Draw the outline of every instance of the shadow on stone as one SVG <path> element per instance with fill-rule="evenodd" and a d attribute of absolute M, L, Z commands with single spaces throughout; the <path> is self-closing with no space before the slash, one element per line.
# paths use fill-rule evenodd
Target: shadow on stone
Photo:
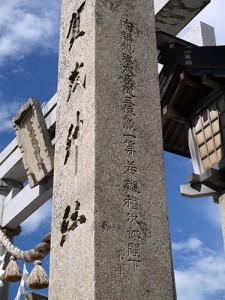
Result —
<path fill-rule="evenodd" d="M 38 294 L 31 292 L 26 292 L 25 295 L 25 300 L 47 300 L 48 298 L 48 297 Z"/>

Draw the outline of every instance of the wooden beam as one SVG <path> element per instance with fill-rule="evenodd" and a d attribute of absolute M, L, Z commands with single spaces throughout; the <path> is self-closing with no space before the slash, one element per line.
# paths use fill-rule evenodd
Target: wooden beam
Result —
<path fill-rule="evenodd" d="M 215 89 L 217 90 L 213 90 L 204 97 L 203 97 L 201 101 L 200 101 L 195 105 L 192 106 L 194 107 L 191 107 L 190 115 L 190 119 L 193 119 L 200 114 L 200 112 L 204 111 L 210 105 L 220 97 L 224 94 L 220 91 L 222 90 Z"/>
<path fill-rule="evenodd" d="M 163 119 L 171 119 L 183 124 L 185 124 L 187 121 L 188 120 L 181 115 L 176 110 L 173 106 L 165 105 L 162 109 Z"/>
<path fill-rule="evenodd" d="M 196 89 L 201 89 L 202 87 L 201 83 L 196 82 L 196 80 L 192 79 L 191 76 L 187 75 L 186 72 L 183 71 L 180 75 L 180 82 Z"/>
<path fill-rule="evenodd" d="M 218 89 L 224 91 L 225 91 L 225 82 L 223 78 L 219 79 L 214 77 L 215 76 L 213 76 L 209 74 L 205 73 L 201 76 L 201 80 L 202 84 L 206 85 L 214 89 Z"/>
<path fill-rule="evenodd" d="M 214 190 L 201 183 L 191 183 L 193 184 L 189 184 L 181 185 L 180 187 L 180 191 L 181 195 L 190 198 L 197 198 L 202 197 L 213 196 L 217 194 L 217 191 Z"/>

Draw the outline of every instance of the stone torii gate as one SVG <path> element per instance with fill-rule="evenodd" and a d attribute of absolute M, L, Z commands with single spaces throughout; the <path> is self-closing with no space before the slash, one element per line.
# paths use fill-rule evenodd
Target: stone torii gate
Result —
<path fill-rule="evenodd" d="M 153 11 L 153 1 L 148 0 L 134 1 L 130 0 L 118 1 L 74 1 L 62 0 L 59 71 L 57 100 L 55 95 L 44 108 L 43 112 L 49 132 L 53 131 L 56 123 L 56 138 L 51 139 L 55 149 L 53 219 L 49 299 L 128 299 L 176 299 L 171 257 L 162 155 L 161 115 L 158 82 L 155 27 L 170 34 L 175 35 L 210 1 L 190 1 L 185 0 L 155 1 L 156 17 Z M 3 203 L 1 225 L 12 229 L 16 227 L 46 201 L 52 196 L 52 183 L 51 179 L 32 188 L 18 184 L 27 180 L 19 148 L 15 139 L 0 155 L 0 176 L 10 187 L 9 192 L 3 184 L 1 200 Z M 18 201 L 23 197 L 23 202 Z"/>

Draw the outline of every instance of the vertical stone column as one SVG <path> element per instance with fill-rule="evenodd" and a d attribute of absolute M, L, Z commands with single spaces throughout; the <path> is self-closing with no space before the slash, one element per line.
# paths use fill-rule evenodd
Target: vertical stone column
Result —
<path fill-rule="evenodd" d="M 186 40 L 199 46 L 216 46 L 216 42 L 215 31 L 213 27 L 209 25 L 202 22 L 199 22 L 193 27 L 183 36 L 182 35 L 182 39 Z"/>
<path fill-rule="evenodd" d="M 4 201 L 6 197 L 10 191 L 10 189 L 0 178 L 0 224 L 1 224 L 3 209 L 4 205 Z M 4 285 L 1 289 L 0 287 L 0 299 L 5 299 L 7 300 L 8 298 L 9 283 L 5 282 L 4 281 Z M 4 255 L 5 249 L 3 245 L 0 245 L 0 256 Z M 1 240 L 0 243 L 1 244 Z"/>
<path fill-rule="evenodd" d="M 162 152 L 163 152 L 155 34 L 155 23 L 152 0 L 133 1 L 129 0 L 120 1 L 98 0 L 75 1 L 63 0 L 62 5 L 58 89 L 58 110 L 56 136 L 52 240 L 49 299 L 103 299 L 111 300 L 122 299 L 175 299 L 173 275 L 168 224 Z"/>
<path fill-rule="evenodd" d="M 225 194 L 224 194 L 220 196 L 219 199 L 220 213 L 221 219 L 222 233 L 224 245 L 224 249 L 225 247 Z"/>

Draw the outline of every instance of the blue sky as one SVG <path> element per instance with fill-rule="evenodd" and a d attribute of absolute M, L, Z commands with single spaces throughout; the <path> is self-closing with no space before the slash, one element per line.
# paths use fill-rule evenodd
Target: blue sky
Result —
<path fill-rule="evenodd" d="M 1 7 L 0 12 L 0 137 L 0 152 L 15 137 L 11 124 L 11 119 L 31 95 L 43 103 L 49 100 L 56 93 L 57 82 L 58 41 L 59 35 L 60 0 L 33 1 L 17 0 L 6 1 L 0 0 Z M 218 300 L 225 299 L 225 257 L 223 247 L 219 209 L 218 205 L 212 203 L 212 198 L 196 199 L 190 199 L 182 197 L 179 192 L 179 186 L 186 183 L 188 174 L 192 172 L 192 168 L 190 160 L 168 153 L 164 153 L 169 217 L 178 300 Z M 15 239 L 15 244 L 23 249 L 28 249 L 39 243 L 43 235 L 48 231 L 51 221 L 51 202 L 49 201 L 24 222 L 22 235 Z M 190 23 L 184 31 L 189 29 L 200 20 L 215 27 L 217 40 L 217 44 L 225 44 L 224 18 L 225 4 L 224 0 L 212 0 L 210 5 Z M 10 300 L 15 298 L 18 285 L 12 283 L 10 293 Z M 48 268 L 48 261 L 45 259 L 45 267 Z"/>

